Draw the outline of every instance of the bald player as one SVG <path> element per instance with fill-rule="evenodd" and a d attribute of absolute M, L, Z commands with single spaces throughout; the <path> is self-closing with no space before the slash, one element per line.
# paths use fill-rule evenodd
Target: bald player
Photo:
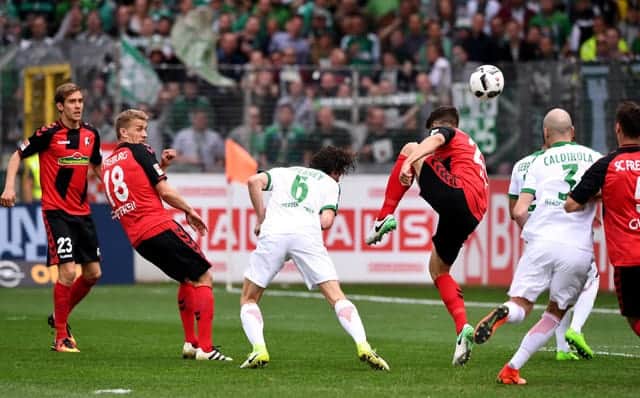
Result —
<path fill-rule="evenodd" d="M 519 262 L 508 293 L 509 300 L 493 310 L 477 324 L 474 334 L 474 343 L 483 344 L 495 333 L 496 329 L 505 323 L 520 323 L 530 313 L 538 296 L 549 289 L 549 303 L 540 320 L 531 328 L 522 341 L 518 350 L 497 376 L 497 382 L 505 384 L 526 384 L 526 380 L 520 376 L 519 369 L 553 336 L 560 321 L 570 306 L 574 305 L 587 280 L 593 257 L 592 225 L 596 210 L 595 202 L 586 203 L 584 211 L 576 213 L 565 213 L 564 206 L 568 194 L 579 181 L 586 170 L 602 156 L 598 153 L 573 141 L 574 131 L 570 115 L 566 111 L 557 108 L 548 112 L 543 121 L 543 133 L 548 149 L 533 160 L 528 169 L 520 194 L 513 210 L 514 219 L 522 229 L 522 237 L 527 243 Z M 529 213 L 529 207 L 536 199 L 535 209 Z"/>

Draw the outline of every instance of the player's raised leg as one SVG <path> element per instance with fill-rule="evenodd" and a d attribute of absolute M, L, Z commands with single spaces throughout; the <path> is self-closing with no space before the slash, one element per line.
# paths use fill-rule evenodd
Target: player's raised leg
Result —
<path fill-rule="evenodd" d="M 241 298 L 241 310 L 240 315 L 243 329 L 247 338 L 252 346 L 252 352 L 248 355 L 246 360 L 241 364 L 240 368 L 258 368 L 266 366 L 269 362 L 270 358 L 267 350 L 263 332 L 264 323 L 261 311 L 258 304 L 265 289 L 245 278 L 243 284 L 243 288 Z"/>
<path fill-rule="evenodd" d="M 367 340 L 366 333 L 357 309 L 353 303 L 345 297 L 337 280 L 331 280 L 319 284 L 318 287 L 334 310 L 339 321 L 344 330 L 351 336 L 356 344 L 357 354 L 361 361 L 367 362 L 373 368 L 379 370 L 390 370 L 389 366 L 385 360 L 371 347 Z"/>
<path fill-rule="evenodd" d="M 589 278 L 575 305 L 573 311 L 573 315 L 569 329 L 565 332 L 564 336 L 568 344 L 574 348 L 580 356 L 586 359 L 592 359 L 594 353 L 590 346 L 588 345 L 582 332 L 582 328 L 590 314 L 593 308 L 599 287 L 600 279 L 594 264 L 592 264 L 592 269 L 589 274 Z"/>
<path fill-rule="evenodd" d="M 417 143 L 413 142 L 405 145 L 397 158 L 388 178 L 385 191 L 385 197 L 382 206 L 377 215 L 373 225 L 366 239 L 366 243 L 369 245 L 379 242 L 385 234 L 386 234 L 397 228 L 397 222 L 393 216 L 393 214 L 402 198 L 411 185 L 403 185 L 400 181 L 400 175 L 401 169 L 407 158 L 416 147 Z"/>
<path fill-rule="evenodd" d="M 521 297 L 512 297 L 510 300 L 492 310 L 476 325 L 474 332 L 474 342 L 477 344 L 483 344 L 494 334 L 499 327 L 506 323 L 519 323 L 523 321 L 533 307 L 533 303 Z"/>

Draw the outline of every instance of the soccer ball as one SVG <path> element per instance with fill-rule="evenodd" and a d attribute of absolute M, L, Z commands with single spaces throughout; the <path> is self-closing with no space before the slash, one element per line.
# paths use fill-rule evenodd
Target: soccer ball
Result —
<path fill-rule="evenodd" d="M 469 87 L 471 92 L 479 99 L 485 100 L 497 97 L 502 93 L 504 86 L 504 78 L 500 69 L 493 65 L 481 65 L 471 75 L 469 79 Z"/>

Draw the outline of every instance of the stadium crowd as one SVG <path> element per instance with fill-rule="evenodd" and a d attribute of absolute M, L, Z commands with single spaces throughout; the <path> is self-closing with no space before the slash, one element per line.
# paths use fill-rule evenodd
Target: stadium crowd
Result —
<path fill-rule="evenodd" d="M 179 154 L 176 164 L 184 170 L 203 171 L 217 170 L 223 163 L 222 139 L 230 136 L 247 148 L 263 165 L 308 162 L 311 153 L 328 143 L 359 152 L 360 163 L 389 163 L 408 139 L 418 139 L 426 116 L 434 106 L 452 103 L 451 82 L 462 81 L 476 65 L 549 60 L 593 62 L 629 61 L 640 58 L 640 1 L 608 0 L 587 1 L 461 0 L 144 0 L 122 1 L 103 0 L 34 1 L 9 0 L 0 4 L 0 55 L 14 49 L 12 66 L 18 71 L 27 66 L 69 61 L 74 69 L 75 78 L 86 90 L 85 119 L 100 130 L 104 142 L 116 142 L 112 126 L 115 105 L 109 84 L 118 55 L 117 45 L 123 37 L 145 56 L 163 84 L 157 98 L 147 103 L 122 104 L 150 111 L 149 141 L 157 150 L 174 145 Z M 13 101 L 3 101 L 3 152 L 10 152 L 21 135 L 20 124 L 22 93 L 19 83 L 10 86 L 5 78 L 2 89 Z M 199 40 L 210 44 L 221 79 L 229 79 L 234 85 L 219 85 L 193 72 L 193 61 L 180 56 L 180 46 Z M 318 98 L 339 98 L 390 96 L 400 92 L 414 92 L 421 101 L 403 102 L 389 106 L 367 106 L 357 112 L 330 102 L 319 106 Z M 194 36 L 183 34 L 203 26 Z"/>

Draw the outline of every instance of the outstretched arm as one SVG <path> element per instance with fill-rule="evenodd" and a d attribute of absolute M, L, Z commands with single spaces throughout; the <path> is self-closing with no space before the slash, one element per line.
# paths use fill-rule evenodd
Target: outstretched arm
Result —
<path fill-rule="evenodd" d="M 171 206 L 179 210 L 184 211 L 188 222 L 191 227 L 201 235 L 204 235 L 207 230 L 207 226 L 197 213 L 166 180 L 162 180 L 155 185 L 156 190 L 162 199 Z"/>
<path fill-rule="evenodd" d="M 11 156 L 8 162 L 6 173 L 5 185 L 4 190 L 0 198 L 0 206 L 7 207 L 12 207 L 15 205 L 16 201 L 15 182 L 17 173 L 20 165 L 21 159 L 18 151 L 15 151 Z"/>

